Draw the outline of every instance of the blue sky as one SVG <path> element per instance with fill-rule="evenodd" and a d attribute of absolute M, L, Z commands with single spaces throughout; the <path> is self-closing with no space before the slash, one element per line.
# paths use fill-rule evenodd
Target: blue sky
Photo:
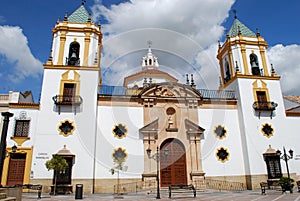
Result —
<path fill-rule="evenodd" d="M 163 70 L 182 68 L 171 73 L 176 76 L 182 76 L 186 73 L 193 73 L 198 72 L 199 88 L 216 88 L 218 83 L 218 69 L 215 57 L 218 40 L 223 40 L 225 31 L 233 23 L 233 16 L 232 9 L 237 9 L 237 18 L 252 30 L 258 29 L 269 45 L 268 53 L 270 61 L 274 64 L 277 74 L 281 75 L 282 90 L 284 95 L 300 95 L 299 85 L 300 67 L 300 21 L 300 0 L 283 1 L 257 0 L 248 1 L 242 0 L 171 0 L 133 0 L 129 1 L 113 0 L 87 0 L 85 5 L 95 20 L 101 19 L 102 29 L 105 34 L 103 39 L 104 47 L 102 63 L 104 81 L 108 84 L 116 84 L 110 82 L 112 75 L 120 80 L 117 84 L 122 85 L 123 72 L 133 72 L 139 68 L 140 58 L 145 52 L 147 45 L 147 40 L 153 40 L 153 48 L 158 56 Z M 32 90 L 36 102 L 38 99 L 42 82 L 42 75 L 43 65 L 47 60 L 50 53 L 52 38 L 51 30 L 58 18 L 62 19 L 66 12 L 71 13 L 81 5 L 81 0 L 53 0 L 49 1 L 33 0 L 26 1 L 22 0 L 1 1 L 0 14 L 0 94 L 7 93 L 11 90 L 18 91 Z M 167 41 L 162 41 L 158 38 L 165 35 L 169 38 L 174 38 L 172 45 Z M 215 70 L 211 71 L 207 67 L 215 65 Z M 181 47 L 186 45 L 186 48 L 176 48 L 176 44 Z M 177 23 L 181 19 L 185 23 Z"/>

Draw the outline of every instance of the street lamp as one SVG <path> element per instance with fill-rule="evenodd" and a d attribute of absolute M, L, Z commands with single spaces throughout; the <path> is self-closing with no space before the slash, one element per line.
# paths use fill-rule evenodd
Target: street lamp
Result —
<path fill-rule="evenodd" d="M 288 160 L 293 158 L 293 150 L 290 149 L 289 152 L 289 156 L 286 152 L 285 147 L 283 147 L 283 149 L 284 153 L 282 155 L 280 150 L 277 150 L 277 155 L 281 157 L 280 158 L 284 160 L 286 164 L 286 166 L 288 177 L 288 181 L 290 185 L 291 178 L 290 180 L 290 176 L 288 164 Z"/>
<path fill-rule="evenodd" d="M 159 184 L 160 186 L 159 175 L 159 166 L 160 158 L 159 149 L 157 145 L 157 148 L 156 153 L 151 156 L 151 150 L 149 146 L 147 150 L 147 155 L 149 159 L 154 159 L 156 161 L 157 165 L 157 173 L 156 177 L 157 183 L 157 194 L 156 199 L 160 199 L 160 189 Z M 169 156 L 168 155 L 169 150 L 166 148 L 165 148 L 164 153 L 165 156 Z"/>

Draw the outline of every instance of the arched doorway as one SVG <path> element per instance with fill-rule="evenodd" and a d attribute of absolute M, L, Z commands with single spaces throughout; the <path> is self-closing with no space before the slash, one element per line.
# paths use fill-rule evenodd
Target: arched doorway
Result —
<path fill-rule="evenodd" d="M 163 187 L 167 187 L 171 185 L 185 185 L 187 184 L 186 163 L 186 155 L 184 146 L 179 140 L 172 138 L 165 140 L 162 144 L 160 148 L 161 152 L 160 171 L 161 186 Z M 163 155 L 164 151 L 164 150 L 168 149 L 168 155 L 167 157 Z"/>

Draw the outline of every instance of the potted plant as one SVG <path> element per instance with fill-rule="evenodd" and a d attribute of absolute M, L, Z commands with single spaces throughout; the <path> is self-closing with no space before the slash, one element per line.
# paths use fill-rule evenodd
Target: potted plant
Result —
<path fill-rule="evenodd" d="M 48 171 L 50 170 L 54 170 L 56 173 L 54 179 L 54 187 L 53 194 L 56 195 L 56 182 L 58 173 L 65 170 L 65 169 L 68 165 L 67 161 L 62 156 L 55 154 L 54 154 L 51 159 L 46 162 L 45 164 Z"/>
<path fill-rule="evenodd" d="M 293 191 L 294 183 L 293 185 L 294 180 L 290 178 L 286 177 L 281 177 L 279 181 L 280 186 L 281 184 L 282 190 L 283 192 L 287 191 L 287 190 L 291 192 L 289 193 L 293 193 Z"/>

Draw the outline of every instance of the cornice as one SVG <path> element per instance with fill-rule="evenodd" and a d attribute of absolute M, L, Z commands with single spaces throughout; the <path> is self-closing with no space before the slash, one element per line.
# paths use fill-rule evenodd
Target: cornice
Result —
<path fill-rule="evenodd" d="M 27 108 L 38 109 L 40 108 L 40 104 L 30 103 L 9 103 L 9 108 Z"/>
<path fill-rule="evenodd" d="M 44 64 L 44 69 L 50 69 L 65 70 L 80 70 L 95 71 L 100 71 L 100 68 L 99 67 L 89 66 L 74 66 L 58 65 L 54 65 Z"/>

